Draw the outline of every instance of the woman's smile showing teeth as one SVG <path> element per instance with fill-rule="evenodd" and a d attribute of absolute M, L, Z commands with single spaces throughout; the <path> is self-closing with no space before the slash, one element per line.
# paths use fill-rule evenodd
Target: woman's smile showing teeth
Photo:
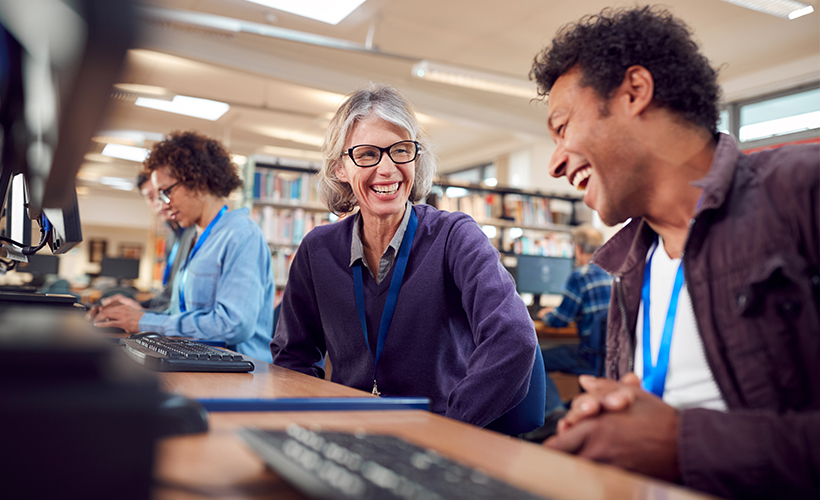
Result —
<path fill-rule="evenodd" d="M 372 185 L 371 188 L 375 193 L 385 195 L 390 195 L 395 194 L 398 190 L 401 183 L 399 182 L 395 182 L 391 184 Z"/>

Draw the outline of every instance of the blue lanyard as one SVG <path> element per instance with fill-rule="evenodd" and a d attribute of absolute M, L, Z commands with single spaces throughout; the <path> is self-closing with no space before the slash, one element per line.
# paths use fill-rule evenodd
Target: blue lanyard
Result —
<path fill-rule="evenodd" d="M 643 374 L 642 387 L 660 397 L 663 396 L 668 368 L 671 343 L 680 292 L 684 283 L 683 262 L 682 258 L 677 271 L 676 276 L 664 326 L 662 338 L 656 363 L 653 367 L 650 338 L 650 274 L 652 259 L 659 244 L 656 237 L 656 245 L 649 257 L 645 268 L 642 288 L 643 312 Z"/>
<path fill-rule="evenodd" d="M 170 273 L 176 258 L 180 243 L 179 235 L 177 235 L 177 238 L 174 244 L 166 262 L 166 267 L 164 272 L 163 281 L 163 286 L 166 286 L 170 275 Z"/>
<path fill-rule="evenodd" d="M 376 368 L 382 354 L 387 333 L 391 322 L 402 284 L 411 247 L 417 227 L 417 216 L 411 206 L 411 213 L 407 228 L 402 242 L 396 262 L 381 320 L 378 334 L 375 359 L 373 359 L 369 343 L 364 304 L 363 273 L 361 259 L 353 265 L 354 290 L 358 314 L 367 347 L 374 365 L 372 394 L 380 396 L 376 381 Z"/>
<path fill-rule="evenodd" d="M 188 268 L 191 261 L 200 248 L 204 243 L 213 227 L 227 210 L 227 206 L 223 206 L 217 215 L 209 224 L 203 232 L 200 238 L 198 238 L 185 263 L 180 283 L 180 312 L 186 312 L 186 307 L 184 294 L 184 290 L 187 279 Z"/>

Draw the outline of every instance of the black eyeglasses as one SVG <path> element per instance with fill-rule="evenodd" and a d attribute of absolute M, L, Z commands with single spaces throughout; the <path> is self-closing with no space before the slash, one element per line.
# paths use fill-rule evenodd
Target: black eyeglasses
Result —
<path fill-rule="evenodd" d="M 170 203 L 170 191 L 176 186 L 183 181 L 177 181 L 177 182 L 168 187 L 164 189 L 159 189 L 157 192 L 157 196 L 161 202 L 168 204 Z"/>
<path fill-rule="evenodd" d="M 401 141 L 384 148 L 372 145 L 358 145 L 348 149 L 343 155 L 349 156 L 355 165 L 359 167 L 369 167 L 376 166 L 381 161 L 383 153 L 387 153 L 390 159 L 396 164 L 405 164 L 414 161 L 420 153 L 420 144 L 415 141 Z"/>

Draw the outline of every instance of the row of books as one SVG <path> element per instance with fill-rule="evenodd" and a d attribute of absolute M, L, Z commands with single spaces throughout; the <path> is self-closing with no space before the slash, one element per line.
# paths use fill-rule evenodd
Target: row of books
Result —
<path fill-rule="evenodd" d="M 565 257 L 569 258 L 574 256 L 574 246 L 572 242 L 571 235 L 567 233 L 552 233 L 543 237 L 535 237 L 524 235 L 516 239 L 513 243 L 511 250 L 516 254 L 531 255 L 537 255 L 557 257 Z"/>
<path fill-rule="evenodd" d="M 298 245 L 307 233 L 315 227 L 329 222 L 329 214 L 322 212 L 309 212 L 300 208 L 290 209 L 276 209 L 270 206 L 255 207 L 251 213 L 251 217 L 260 226 L 267 241 L 272 244 L 279 245 Z"/>
<path fill-rule="evenodd" d="M 272 255 L 272 265 L 274 278 L 274 282 L 277 288 L 284 288 L 288 277 L 289 269 L 296 252 L 296 248 L 278 248 L 273 250 Z"/>
<path fill-rule="evenodd" d="M 468 214 L 480 222 L 489 219 L 504 219 L 513 221 L 518 224 L 531 227 L 545 227 L 551 224 L 570 224 L 572 217 L 573 204 L 569 201 L 528 195 L 492 193 L 475 193 L 457 197 L 448 196 L 445 192 L 429 197 L 428 202 L 442 210 L 451 211 L 460 211 Z"/>
<path fill-rule="evenodd" d="M 257 168 L 254 173 L 253 196 L 255 200 L 298 205 L 306 205 L 318 203 L 318 198 L 316 190 L 316 176 L 307 172 L 297 172 L 267 168 Z"/>

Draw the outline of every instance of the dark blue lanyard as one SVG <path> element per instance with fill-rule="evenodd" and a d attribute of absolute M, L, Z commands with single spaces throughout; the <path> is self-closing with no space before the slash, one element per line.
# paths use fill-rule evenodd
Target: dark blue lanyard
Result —
<path fill-rule="evenodd" d="M 184 290 L 187 279 L 188 268 L 191 261 L 200 248 L 204 243 L 212 229 L 222 216 L 227 210 L 227 206 L 223 206 L 217 215 L 209 224 L 197 240 L 186 261 L 184 269 L 182 273 L 180 284 L 180 312 L 186 312 L 186 307 L 185 303 Z"/>
<path fill-rule="evenodd" d="M 166 286 L 170 275 L 171 269 L 175 261 L 177 252 L 179 248 L 180 242 L 180 236 L 179 233 L 166 262 L 166 267 L 164 272 L 163 281 L 163 286 Z"/>
<path fill-rule="evenodd" d="M 660 397 L 663 396 L 668 368 L 672 335 L 674 326 L 680 292 L 684 283 L 683 262 L 682 258 L 678 268 L 667 313 L 656 363 L 653 367 L 652 360 L 650 326 L 650 274 L 652 259 L 659 245 L 657 237 L 656 244 L 651 253 L 645 267 L 642 290 L 643 310 L 643 374 L 642 387 Z"/>
<path fill-rule="evenodd" d="M 411 247 L 417 227 L 417 216 L 411 206 L 411 213 L 407 228 L 402 242 L 396 262 L 381 320 L 378 334 L 375 359 L 373 359 L 369 344 L 368 333 L 364 305 L 364 294 L 362 264 L 360 259 L 353 265 L 354 291 L 358 313 L 368 351 L 374 364 L 373 383 L 373 394 L 379 396 L 376 380 L 376 368 L 382 354 L 387 333 L 391 322 L 402 284 Z"/>

